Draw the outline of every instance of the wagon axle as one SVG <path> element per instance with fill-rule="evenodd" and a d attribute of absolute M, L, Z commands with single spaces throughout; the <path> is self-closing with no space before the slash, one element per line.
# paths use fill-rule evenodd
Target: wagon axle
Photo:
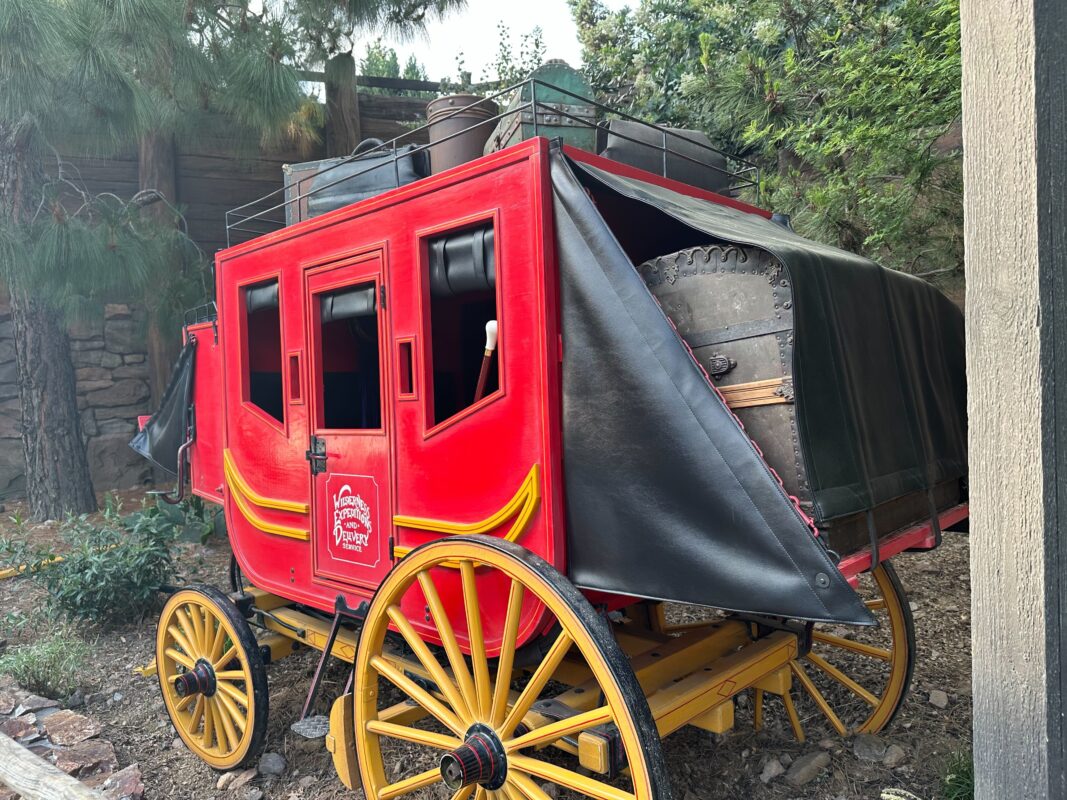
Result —
<path fill-rule="evenodd" d="M 481 724 L 475 724 L 469 729 L 463 745 L 450 752 L 443 755 L 440 760 L 440 768 L 442 780 L 451 791 L 455 792 L 466 786 L 478 784 L 489 790 L 499 789 L 506 781 L 507 769 L 506 752 L 499 738 L 491 728 Z"/>
<path fill-rule="evenodd" d="M 197 661 L 193 669 L 182 673 L 176 676 L 173 681 L 175 693 L 179 697 L 183 698 L 199 694 L 209 697 L 214 695 L 216 690 L 216 681 L 214 669 L 210 662 L 202 658 Z"/>

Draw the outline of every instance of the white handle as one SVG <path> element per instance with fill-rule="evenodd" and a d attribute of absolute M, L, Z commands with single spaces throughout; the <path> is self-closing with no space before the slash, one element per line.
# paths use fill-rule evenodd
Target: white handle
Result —
<path fill-rule="evenodd" d="M 486 342 L 485 349 L 487 353 L 495 351 L 497 345 L 498 335 L 498 324 L 496 319 L 487 322 L 485 327 L 486 337 Z"/>

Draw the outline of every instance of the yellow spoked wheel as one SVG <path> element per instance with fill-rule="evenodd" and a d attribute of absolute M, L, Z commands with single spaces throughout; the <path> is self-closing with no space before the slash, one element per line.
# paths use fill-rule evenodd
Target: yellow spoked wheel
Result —
<path fill-rule="evenodd" d="M 156 641 L 157 672 L 164 702 L 176 731 L 189 749 L 212 767 L 223 771 L 245 763 L 259 754 L 265 742 L 268 712 L 268 699 L 266 671 L 255 639 L 247 623 L 231 600 L 217 589 L 207 586 L 194 586 L 177 591 L 167 602 L 158 621 Z"/>
<path fill-rule="evenodd" d="M 872 572 L 861 575 L 859 591 L 867 607 L 878 620 L 879 626 L 870 628 L 818 625 L 814 628 L 811 652 L 790 664 L 794 685 L 802 699 L 795 708 L 787 697 L 786 708 L 795 731 L 803 739 L 801 716 L 806 708 L 812 717 L 822 715 L 841 736 L 857 733 L 877 733 L 892 721 L 907 695 L 911 679 L 915 649 L 913 620 L 908 602 L 898 577 L 889 563 L 883 563 Z"/>
<path fill-rule="evenodd" d="M 424 796 L 512 800 L 548 800 L 543 785 L 549 783 L 575 795 L 610 800 L 662 800 L 670 796 L 658 735 L 647 704 L 631 668 L 603 620 L 574 586 L 550 565 L 518 545 L 487 537 L 453 537 L 423 546 L 406 556 L 383 581 L 368 611 L 355 661 L 355 740 L 365 797 L 387 800 L 425 790 Z M 559 708 L 541 699 L 565 657 L 573 664 L 580 655 L 600 690 L 588 692 L 586 706 Z M 522 669 L 516 668 L 518 629 L 523 604 L 542 603 L 554 620 L 541 656 Z M 400 610 L 410 591 L 441 639 L 440 649 L 425 642 Z M 492 611 L 504 614 L 498 659 L 488 660 L 484 633 L 493 623 Z M 446 575 L 453 582 L 458 568 L 463 598 L 448 616 L 439 588 Z M 479 603 L 479 587 L 495 586 L 508 594 L 506 608 L 488 610 Z M 469 654 L 461 652 L 454 625 L 458 621 L 470 641 Z M 398 633 L 407 652 L 391 644 L 390 627 Z"/>

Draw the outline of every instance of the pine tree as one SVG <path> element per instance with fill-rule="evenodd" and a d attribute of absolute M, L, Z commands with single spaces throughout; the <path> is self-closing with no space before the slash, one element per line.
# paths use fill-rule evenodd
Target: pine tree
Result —
<path fill-rule="evenodd" d="M 66 330 L 71 313 L 116 295 L 164 298 L 189 259 L 189 242 L 176 232 L 172 180 L 168 182 L 166 160 L 176 137 L 193 134 L 221 111 L 232 125 L 256 131 L 264 144 L 314 134 L 317 107 L 302 92 L 297 61 L 331 56 L 359 27 L 410 28 L 463 3 L 459 0 L 354 0 L 215 3 L 201 0 L 4 0 L 0 5 L 0 274 L 11 298 L 28 496 L 32 517 L 43 519 L 94 510 L 96 505 L 78 413 L 74 373 Z M 130 201 L 86 194 L 56 154 L 58 147 L 69 153 L 104 155 L 139 144 L 143 191 Z"/>

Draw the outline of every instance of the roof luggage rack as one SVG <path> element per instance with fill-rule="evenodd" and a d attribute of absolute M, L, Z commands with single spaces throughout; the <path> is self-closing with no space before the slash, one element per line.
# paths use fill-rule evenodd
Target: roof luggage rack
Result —
<path fill-rule="evenodd" d="M 655 125 L 591 100 L 569 90 L 536 78 L 529 78 L 435 119 L 436 124 L 484 105 L 486 101 L 506 100 L 510 103 L 505 110 L 489 118 L 481 118 L 469 127 L 480 127 L 518 116 L 518 121 L 529 129 L 533 138 L 543 134 L 545 114 L 569 126 L 591 128 L 619 140 L 661 153 L 659 174 L 669 178 L 669 166 L 683 160 L 702 170 L 721 173 L 732 194 L 748 189 L 754 190 L 758 201 L 759 173 L 755 164 L 692 138 L 692 133 Z M 464 128 L 429 143 L 419 143 L 432 123 L 427 123 L 370 149 L 358 148 L 350 155 L 318 171 L 226 212 L 227 247 L 286 227 L 286 212 L 306 202 L 308 198 L 376 170 L 391 169 L 399 187 L 402 161 L 467 133 Z M 357 172 L 341 171 L 336 179 L 322 183 L 320 177 L 358 160 L 371 161 L 366 169 Z M 613 119 L 624 120 L 640 128 L 640 137 L 627 133 L 632 127 L 607 130 L 607 122 Z M 574 104 L 558 103 L 560 95 L 595 109 L 593 115 L 575 113 Z M 557 102 L 551 103 L 537 97 L 539 89 L 542 97 L 552 96 Z"/>

